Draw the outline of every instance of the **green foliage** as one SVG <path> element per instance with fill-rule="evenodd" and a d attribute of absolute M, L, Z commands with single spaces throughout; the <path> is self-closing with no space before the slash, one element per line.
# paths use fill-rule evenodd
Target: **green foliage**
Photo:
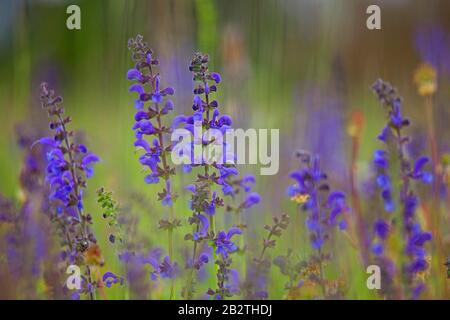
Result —
<path fill-rule="evenodd" d="M 102 217 L 107 220 L 108 224 L 111 228 L 112 231 L 109 235 L 109 241 L 114 244 L 117 240 L 121 242 L 123 241 L 120 224 L 118 220 L 118 213 L 119 211 L 117 203 L 113 198 L 113 195 L 111 191 L 107 191 L 103 188 L 100 188 L 97 192 L 98 197 L 97 202 L 101 206 L 102 210 Z"/>

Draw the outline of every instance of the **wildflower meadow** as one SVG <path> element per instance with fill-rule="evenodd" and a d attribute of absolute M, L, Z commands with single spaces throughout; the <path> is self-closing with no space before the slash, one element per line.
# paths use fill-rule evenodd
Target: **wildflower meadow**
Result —
<path fill-rule="evenodd" d="M 371 1 L 322 0 L 238 1 L 205 0 L 173 1 L 6 1 L 0 3 L 0 299 L 113 300 L 441 300 L 450 299 L 450 134 L 447 129 L 450 118 L 450 3 L 439 1 L 380 1 L 373 7 Z"/>

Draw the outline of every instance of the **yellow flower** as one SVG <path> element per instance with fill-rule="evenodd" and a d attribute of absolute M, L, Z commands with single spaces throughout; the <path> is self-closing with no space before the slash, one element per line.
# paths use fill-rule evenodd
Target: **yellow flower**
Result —
<path fill-rule="evenodd" d="M 308 201 L 310 197 L 309 194 L 298 193 L 290 198 L 291 200 L 299 204 L 303 204 L 307 202 Z"/>
<path fill-rule="evenodd" d="M 415 71 L 413 80 L 417 87 L 418 92 L 420 96 L 431 96 L 436 92 L 437 88 L 437 73 L 435 69 L 429 64 L 424 63 L 419 66 Z"/>
<path fill-rule="evenodd" d="M 350 123 L 347 128 L 347 133 L 352 137 L 360 137 L 364 121 L 364 116 L 362 112 L 358 111 L 354 111 L 353 113 L 352 111 Z"/>
<path fill-rule="evenodd" d="M 450 166 L 450 154 L 448 153 L 447 153 L 443 155 L 442 158 L 442 162 L 443 166 L 447 167 Z"/>
<path fill-rule="evenodd" d="M 304 277 L 308 278 L 311 276 L 319 276 L 320 274 L 320 267 L 318 264 L 312 263 L 314 264 L 310 264 L 303 269 L 302 274 Z"/>

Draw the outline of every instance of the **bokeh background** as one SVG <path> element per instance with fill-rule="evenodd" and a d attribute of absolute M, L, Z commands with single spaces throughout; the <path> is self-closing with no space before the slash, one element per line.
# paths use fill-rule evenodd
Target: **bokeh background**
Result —
<path fill-rule="evenodd" d="M 232 115 L 236 128 L 280 128 L 280 171 L 275 176 L 259 176 L 258 166 L 248 166 L 242 169 L 257 176 L 256 190 L 262 195 L 262 203 L 247 214 L 249 246 L 257 246 L 264 222 L 269 222 L 272 214 L 296 211 L 286 194 L 290 173 L 297 166 L 292 152 L 300 148 L 320 153 L 332 184 L 348 192 L 352 141 L 347 130 L 355 111 L 362 112 L 364 120 L 361 148 L 357 159 L 359 184 L 363 185 L 371 176 L 370 163 L 374 150 L 380 146 L 376 138 L 385 121 L 384 113 L 369 87 L 380 77 L 394 84 L 404 98 L 403 112 L 412 120 L 411 132 L 416 135 L 415 146 L 428 153 L 423 109 L 425 105 L 412 82 L 414 70 L 425 59 L 417 47 L 417 34 L 436 28 L 443 31 L 448 42 L 450 34 L 450 2 L 443 0 L 391 0 L 387 1 L 343 0 L 239 0 L 217 1 L 209 0 L 97 1 L 16 1 L 0 0 L 0 193 L 8 197 L 19 197 L 18 178 L 24 153 L 17 145 L 17 124 L 46 134 L 47 118 L 39 103 L 39 83 L 47 80 L 64 98 L 66 111 L 73 117 L 72 129 L 83 131 L 88 147 L 102 158 L 88 187 L 86 208 L 94 215 L 94 227 L 101 242 L 106 246 L 105 222 L 96 213 L 95 190 L 102 186 L 113 191 L 120 204 L 139 216 L 139 229 L 149 242 L 156 244 L 161 237 L 156 222 L 163 212 L 156 200 L 156 188 L 143 183 L 144 176 L 133 147 L 133 96 L 128 93 L 127 71 L 132 65 L 126 43 L 129 38 L 141 33 L 159 57 L 163 84 L 176 88 L 174 100 L 176 113 L 190 113 L 192 97 L 192 79 L 187 67 L 193 52 L 202 51 L 210 54 L 211 69 L 221 73 L 223 81 L 218 98 L 223 112 Z M 330 272 L 345 274 L 349 298 L 372 298 L 377 297 L 365 287 L 365 269 L 358 261 L 357 252 L 337 247 L 336 262 Z M 440 151 L 450 151 L 450 134 L 448 130 L 450 86 L 444 65 L 435 105 L 436 131 Z M 366 7 L 371 4 L 379 4 L 382 11 L 382 30 L 369 31 L 366 27 Z M 66 6 L 77 3 L 81 9 L 81 30 L 67 30 L 66 25 Z M 277 281 L 282 276 L 274 270 L 271 285 L 274 289 L 274 297 L 282 297 L 283 281 Z M 183 192 L 175 208 L 180 216 L 188 217 L 187 196 Z M 107 268 L 118 271 L 119 263 L 113 252 L 104 250 Z M 123 298 L 123 293 L 118 288 L 108 291 L 109 298 Z M 449 64 L 450 51 L 443 42 L 444 51 L 442 60 Z M 441 285 L 437 284 L 433 296 L 444 297 Z M 132 200 L 138 193 L 145 205 L 137 206 Z M 179 184 L 188 184 L 187 177 L 181 177 Z M 181 242 L 184 233 L 180 231 L 177 240 Z M 435 279 L 437 283 L 445 282 L 445 278 Z"/>

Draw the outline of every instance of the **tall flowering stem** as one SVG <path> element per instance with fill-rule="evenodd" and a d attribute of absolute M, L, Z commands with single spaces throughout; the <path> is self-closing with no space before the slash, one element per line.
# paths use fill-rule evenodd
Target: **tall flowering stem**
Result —
<path fill-rule="evenodd" d="M 287 214 L 283 214 L 279 217 L 273 217 L 273 225 L 265 225 L 264 228 L 267 232 L 267 236 L 262 240 L 262 248 L 259 256 L 254 258 L 249 270 L 244 286 L 245 298 L 248 299 L 267 299 L 269 295 L 268 294 L 266 279 L 271 263 L 266 257 L 266 250 L 276 248 L 277 240 L 273 238 L 279 238 L 289 225 L 290 219 Z"/>
<path fill-rule="evenodd" d="M 313 260 L 319 265 L 319 275 L 317 281 L 321 287 L 323 295 L 326 296 L 326 291 L 323 267 L 325 262 L 330 258 L 324 249 L 325 242 L 330 239 L 332 227 L 338 226 L 342 230 L 347 230 L 347 224 L 346 214 L 349 210 L 346 203 L 346 198 L 344 193 L 338 191 L 330 192 L 330 187 L 327 181 L 327 176 L 322 170 L 320 166 L 320 158 L 305 151 L 300 151 L 296 154 L 300 162 L 300 166 L 298 170 L 293 172 L 290 176 L 297 182 L 288 188 L 288 193 L 292 201 L 300 205 L 302 210 L 308 214 L 306 218 L 306 225 L 310 233 L 310 240 L 312 248 L 318 252 L 313 256 Z"/>
<path fill-rule="evenodd" d="M 136 82 L 128 88 L 130 92 L 137 92 L 138 98 L 135 102 L 135 108 L 138 109 L 135 115 L 135 123 L 133 127 L 136 137 L 135 146 L 143 149 L 144 153 L 139 160 L 142 165 L 150 169 L 150 173 L 145 178 L 145 182 L 149 184 L 160 183 L 160 178 L 164 180 L 165 188 L 157 195 L 163 206 L 168 206 L 168 219 L 161 219 L 158 226 L 168 232 L 168 263 L 173 265 L 173 230 L 181 225 L 181 221 L 175 218 L 173 204 L 178 195 L 172 191 L 171 176 L 175 175 L 175 168 L 169 165 L 168 158 L 172 149 L 171 142 L 167 143 L 166 139 L 172 132 L 171 126 L 163 125 L 163 119 L 173 108 L 173 102 L 166 97 L 174 94 L 174 89 L 170 87 L 160 89 L 160 75 L 153 70 L 159 63 L 141 35 L 139 35 L 134 39 L 130 39 L 127 46 L 132 53 L 132 58 L 136 66 L 128 71 L 127 78 Z M 174 296 L 174 284 L 172 279 L 170 298 Z M 151 146 L 144 136 L 154 137 Z"/>
<path fill-rule="evenodd" d="M 412 187 L 412 182 L 417 181 L 427 184 L 433 183 L 433 175 L 424 169 L 430 158 L 423 156 L 418 158 L 413 165 L 408 158 L 405 148 L 410 138 L 404 134 L 403 130 L 410 125 L 409 120 L 403 117 L 401 113 L 402 100 L 395 89 L 388 83 L 378 79 L 372 87 L 379 100 L 386 108 L 388 116 L 387 125 L 378 138 L 388 146 L 387 150 L 380 150 L 376 151 L 375 163 L 380 170 L 386 170 L 390 167 L 388 159 L 392 158 L 391 152 L 392 148 L 399 162 L 400 170 L 399 175 L 401 182 L 399 199 L 402 207 L 402 232 L 404 240 L 404 252 L 408 258 L 408 262 L 403 263 L 402 269 L 403 281 L 408 290 L 407 294 L 412 298 L 418 298 L 425 286 L 422 279 L 429 266 L 424 244 L 432 239 L 431 233 L 422 231 L 421 226 L 417 221 L 416 210 L 419 204 L 419 200 Z M 378 174 L 377 183 L 382 190 L 382 197 L 385 203 L 385 211 L 390 212 L 395 211 L 395 203 L 392 197 L 392 186 L 390 178 L 385 174 Z M 374 227 L 375 234 L 378 238 L 384 240 L 389 236 L 391 225 L 390 220 L 376 220 Z M 381 241 L 373 249 L 374 255 L 380 255 L 385 251 Z"/>
<path fill-rule="evenodd" d="M 210 101 L 210 93 L 218 90 L 216 86 L 220 81 L 221 79 L 219 74 L 215 73 L 210 73 L 208 70 L 208 65 L 209 59 L 207 55 L 199 53 L 192 59 L 189 69 L 194 75 L 193 80 L 197 82 L 198 84 L 194 91 L 194 95 L 193 110 L 204 113 L 204 123 L 202 123 L 203 128 L 207 130 L 211 128 L 210 117 L 211 111 L 218 107 L 217 100 Z M 204 176 L 209 178 L 209 168 L 210 164 L 206 161 L 202 161 L 202 164 L 204 168 Z M 210 214 L 210 226 L 214 234 L 215 230 L 214 214 Z M 211 190 L 208 188 L 207 192 L 209 198 Z M 211 141 L 205 141 L 207 145 L 213 142 Z M 210 85 L 211 80 L 215 84 Z M 201 137 L 202 143 L 203 145 L 203 137 Z M 203 152 L 202 154 L 202 160 L 203 160 Z"/>
<path fill-rule="evenodd" d="M 229 145 L 221 139 L 216 140 L 217 136 L 213 133 L 221 132 L 222 138 L 231 125 L 232 119 L 227 115 L 220 116 L 218 108 L 218 102 L 212 98 L 212 93 L 217 92 L 217 87 L 221 80 L 221 76 L 217 73 L 209 71 L 208 66 L 209 58 L 206 54 L 196 53 L 191 61 L 189 69 L 193 74 L 194 88 L 194 95 L 192 108 L 195 114 L 188 116 L 180 115 L 174 119 L 173 126 L 175 127 L 183 123 L 184 129 L 194 136 L 194 140 L 189 143 L 182 151 L 183 155 L 187 155 L 189 160 L 185 167 L 185 171 L 189 172 L 196 168 L 200 169 L 195 183 L 185 187 L 193 193 L 189 205 L 194 214 L 189 219 L 189 223 L 195 226 L 193 233 L 185 235 L 185 239 L 193 242 L 193 252 L 192 257 L 188 264 L 190 271 L 187 283 L 184 289 L 184 297 L 189 299 L 193 296 L 195 280 L 195 270 L 197 270 L 208 261 L 203 253 L 199 255 L 198 249 L 200 244 L 204 243 L 213 248 L 214 261 L 217 265 L 218 288 L 213 295 L 217 298 L 224 298 L 230 296 L 230 292 L 225 293 L 224 286 L 227 279 L 227 271 L 231 261 L 227 255 L 220 255 L 222 242 L 231 242 L 227 237 L 230 233 L 234 236 L 240 228 L 232 227 L 228 232 L 222 231 L 217 232 L 215 217 L 217 209 L 225 205 L 224 199 L 220 197 L 217 188 L 220 188 L 223 195 L 233 197 L 235 192 L 235 183 L 247 184 L 249 178 L 244 178 L 246 182 L 236 180 L 231 178 L 238 175 L 234 162 L 234 155 L 229 152 Z M 252 193 L 248 193 L 240 208 L 227 207 L 227 209 L 239 212 L 259 202 L 259 195 Z M 211 149 L 216 150 L 221 149 L 218 155 L 211 153 Z"/>
<path fill-rule="evenodd" d="M 210 288 L 206 293 L 212 296 L 217 300 L 223 300 L 239 293 L 238 289 L 229 284 L 231 270 L 230 269 L 232 262 L 230 255 L 238 250 L 238 246 L 232 241 L 233 236 L 242 234 L 240 229 L 236 227 L 231 227 L 228 232 L 220 231 L 212 242 L 211 246 L 214 248 L 215 256 L 215 263 L 218 267 L 216 272 L 217 280 L 217 288 L 214 290 Z"/>
<path fill-rule="evenodd" d="M 89 228 L 92 221 L 91 215 L 84 212 L 83 199 L 83 191 L 87 185 L 87 179 L 93 175 L 92 164 L 100 160 L 95 154 L 89 153 L 85 145 L 78 143 L 74 140 L 74 133 L 68 130 L 67 126 L 71 121 L 70 117 L 65 116 L 64 109 L 61 105 L 63 100 L 61 96 L 56 96 L 54 91 L 49 89 L 47 83 L 42 83 L 41 88 L 41 104 L 51 118 L 50 129 L 54 131 L 54 136 L 41 138 L 36 142 L 51 147 L 47 154 L 47 172 L 46 181 L 50 187 L 50 194 L 49 199 L 57 205 L 57 220 L 62 224 L 69 249 L 65 254 L 69 264 L 86 265 L 86 278 L 85 285 L 80 292 L 87 293 L 91 299 L 95 299 L 96 282 L 92 279 L 90 266 L 102 265 L 101 253 L 97 245 L 95 237 Z"/>
<path fill-rule="evenodd" d="M 218 117 L 219 113 L 217 109 L 219 103 L 215 100 L 211 100 L 210 93 L 217 91 L 217 86 L 220 82 L 221 78 L 219 74 L 208 71 L 208 56 L 197 52 L 191 61 L 189 69 L 193 74 L 193 79 L 195 83 L 193 105 L 194 115 L 189 117 L 183 116 L 177 117 L 174 121 L 174 126 L 184 122 L 185 124 L 184 128 L 190 131 L 194 136 L 194 142 L 189 146 L 189 150 L 191 165 L 186 165 L 186 171 L 190 171 L 194 167 L 203 167 L 203 174 L 198 174 L 196 184 L 187 187 L 192 192 L 191 207 L 193 211 L 193 216 L 189 219 L 189 223 L 196 225 L 194 233 L 185 237 L 185 239 L 194 241 L 192 260 L 189 265 L 191 271 L 184 292 L 186 298 L 191 298 L 193 292 L 194 274 L 194 270 L 203 264 L 199 261 L 198 252 L 198 246 L 201 241 L 212 241 L 215 237 L 215 225 L 214 216 L 216 212 L 216 208 L 223 206 L 223 199 L 218 196 L 216 192 L 211 191 L 213 184 L 222 185 L 224 189 L 228 186 L 224 178 L 231 174 L 237 174 L 237 170 L 226 165 L 215 163 L 203 157 L 204 152 L 204 148 L 213 143 L 213 139 L 203 139 L 203 136 L 196 137 L 195 127 L 199 127 L 206 131 L 211 128 L 226 129 L 231 123 L 231 118 L 227 116 Z M 196 145 L 201 147 L 201 154 L 198 155 L 194 153 Z"/>

